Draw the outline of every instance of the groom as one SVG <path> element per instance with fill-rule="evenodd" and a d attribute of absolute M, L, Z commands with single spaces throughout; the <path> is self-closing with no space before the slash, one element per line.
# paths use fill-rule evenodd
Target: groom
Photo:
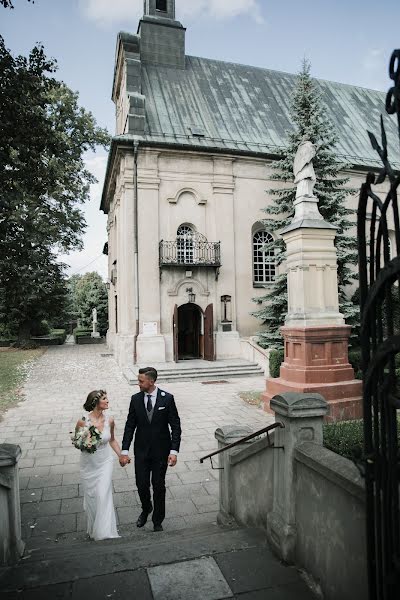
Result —
<path fill-rule="evenodd" d="M 136 483 L 142 506 L 142 511 L 137 521 L 137 527 L 143 527 L 147 521 L 148 515 L 153 511 L 153 519 L 154 531 L 163 531 L 162 522 L 165 516 L 165 477 L 168 465 L 172 467 L 176 464 L 180 445 L 181 435 L 180 420 L 173 395 L 158 388 L 155 384 L 157 377 L 157 371 L 151 367 L 139 369 L 138 381 L 141 392 L 132 395 L 122 443 L 122 450 L 119 462 L 124 467 L 130 460 L 128 454 L 129 448 L 136 430 L 134 445 L 134 459 Z M 151 501 L 150 487 L 150 474 L 153 491 L 154 512 Z"/>

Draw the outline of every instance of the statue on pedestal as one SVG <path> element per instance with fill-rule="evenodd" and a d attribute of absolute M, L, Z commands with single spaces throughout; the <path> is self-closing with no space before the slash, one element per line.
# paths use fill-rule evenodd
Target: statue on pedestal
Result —
<path fill-rule="evenodd" d="M 314 144 L 311 142 L 306 140 L 301 142 L 295 155 L 293 171 L 295 176 L 294 183 L 297 184 L 296 197 L 297 198 L 304 196 L 309 197 L 313 197 L 313 189 L 316 181 L 316 177 L 312 161 L 316 154 L 316 150 Z"/>
<path fill-rule="evenodd" d="M 100 333 L 97 330 L 97 309 L 95 308 L 93 308 L 92 313 L 92 325 L 93 329 L 91 335 L 91 337 L 100 337 Z"/>

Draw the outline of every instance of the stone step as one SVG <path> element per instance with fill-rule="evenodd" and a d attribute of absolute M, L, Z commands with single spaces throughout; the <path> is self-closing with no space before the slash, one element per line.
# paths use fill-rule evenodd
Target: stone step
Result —
<path fill-rule="evenodd" d="M 236 526 L 222 528 L 216 525 L 208 525 L 181 531 L 156 533 L 151 532 L 137 544 L 136 538 L 126 537 L 113 540 L 81 542 L 60 547 L 51 546 L 33 550 L 15 566 L 0 569 L 0 590 L 7 591 L 59 584 L 85 577 L 86 578 L 149 567 L 155 565 L 167 564 L 220 553 L 252 548 L 267 547 L 266 534 L 260 530 L 240 528 Z"/>
<path fill-rule="evenodd" d="M 265 374 L 263 370 L 258 364 L 250 363 L 247 365 L 213 366 L 202 368 L 190 368 L 158 369 L 158 381 L 178 381 L 204 379 L 224 379 L 237 377 L 258 376 Z M 124 370 L 124 375 L 129 384 L 133 385 L 137 383 L 137 373 L 131 368 Z"/>

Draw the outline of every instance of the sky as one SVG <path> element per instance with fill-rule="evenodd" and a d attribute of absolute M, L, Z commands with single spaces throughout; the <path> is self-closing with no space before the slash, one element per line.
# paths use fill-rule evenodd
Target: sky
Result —
<path fill-rule="evenodd" d="M 387 66 L 393 49 L 400 47 L 400 0 L 287 0 L 280 2 L 269 0 L 176 0 L 176 17 L 186 28 L 186 54 L 251 65 L 293 73 L 298 72 L 304 57 L 310 60 L 314 77 L 386 91 L 390 85 Z M 143 0 L 35 0 L 33 4 L 23 0 L 13 0 L 14 10 L 0 8 L 0 33 L 13 54 L 27 54 L 37 41 L 43 43 L 47 55 L 57 59 L 59 69 L 56 76 L 78 93 L 80 104 L 92 112 L 100 126 L 106 127 L 112 135 L 115 131 L 115 113 L 111 95 L 117 34 L 120 30 L 136 33 L 138 21 L 143 12 Z M 69 265 L 68 275 L 95 270 L 107 279 L 107 260 L 101 251 L 107 238 L 106 217 L 99 209 L 107 156 L 104 150 L 86 156 L 87 165 L 99 182 L 91 188 L 91 199 L 84 208 L 87 224 L 83 250 L 60 258 Z"/>

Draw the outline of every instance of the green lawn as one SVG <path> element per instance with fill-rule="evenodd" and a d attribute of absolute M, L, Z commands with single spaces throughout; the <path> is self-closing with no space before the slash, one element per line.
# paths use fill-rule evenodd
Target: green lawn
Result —
<path fill-rule="evenodd" d="M 43 348 L 32 350 L 21 350 L 7 349 L 0 351 L 0 420 L 2 414 L 9 408 L 17 403 L 21 399 L 21 395 L 20 391 L 28 373 L 34 363 L 45 351 Z"/>

